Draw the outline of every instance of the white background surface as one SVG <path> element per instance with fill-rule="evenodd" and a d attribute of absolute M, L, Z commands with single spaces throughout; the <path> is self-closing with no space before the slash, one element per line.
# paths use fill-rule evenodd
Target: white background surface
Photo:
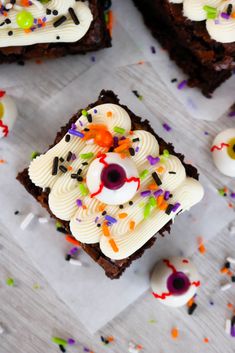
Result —
<path fill-rule="evenodd" d="M 226 314 L 226 300 L 234 295 L 234 290 L 222 295 L 218 289 L 219 285 L 218 270 L 223 263 L 225 254 L 232 254 L 233 237 L 228 235 L 226 231 L 227 226 L 234 217 L 234 211 L 228 208 L 226 199 L 217 195 L 216 188 L 226 185 L 235 188 L 234 181 L 222 176 L 216 171 L 211 162 L 209 148 L 214 135 L 226 126 L 234 126 L 232 119 L 225 116 L 215 123 L 194 120 L 167 89 L 152 66 L 148 63 L 141 65 L 136 64 L 139 60 L 143 60 L 144 56 L 130 39 L 121 26 L 117 24 L 115 32 L 116 39 L 113 49 L 95 54 L 96 63 L 92 65 L 91 56 L 66 58 L 38 65 L 31 63 L 23 67 L 13 66 L 0 68 L 1 85 L 16 97 L 20 114 L 13 133 L 8 140 L 0 141 L 0 157 L 7 160 L 7 165 L 1 165 L 0 181 L 2 186 L 1 199 L 2 210 L 0 216 L 0 233 L 1 255 L 0 260 L 2 284 L 0 288 L 0 320 L 7 329 L 7 333 L 0 338 L 0 352 L 36 352 L 41 351 L 51 352 L 59 350 L 50 343 L 50 336 L 55 333 L 60 336 L 74 336 L 82 344 L 70 351 L 82 351 L 84 344 L 99 352 L 107 350 L 120 353 L 128 350 L 128 340 L 133 339 L 144 346 L 146 352 L 156 351 L 156 346 L 161 351 L 185 352 L 186 343 L 193 343 L 192 352 L 206 351 L 221 352 L 221 346 L 227 352 L 233 352 L 234 342 L 225 336 L 223 329 Z M 203 183 L 206 187 L 206 197 L 202 204 L 194 208 L 191 213 L 178 217 L 171 236 L 158 242 L 158 246 L 147 252 L 119 282 L 110 282 L 104 278 L 101 270 L 91 265 L 87 257 L 84 261 L 87 265 L 83 268 L 68 268 L 63 259 L 65 244 L 55 231 L 52 223 L 41 227 L 35 221 L 26 232 L 20 231 L 19 225 L 25 213 L 32 211 L 42 216 L 43 212 L 14 179 L 16 172 L 28 163 L 27 159 L 32 150 L 43 150 L 52 140 L 57 130 L 75 110 L 96 99 L 98 92 L 101 88 L 113 88 L 127 105 L 138 114 L 150 119 L 157 132 L 169 141 L 174 143 L 177 151 L 185 152 L 187 158 L 196 163 L 203 174 Z M 115 335 L 117 342 L 104 348 L 99 342 L 98 335 L 91 337 L 78 320 L 82 321 L 91 331 L 97 328 L 122 309 L 148 287 L 148 273 L 158 254 L 171 254 L 190 253 L 196 249 L 199 234 L 206 239 L 211 239 L 206 256 L 202 257 L 196 254 L 195 259 L 203 276 L 204 285 L 199 296 L 200 306 L 194 317 L 189 317 L 183 309 L 174 311 L 163 308 L 147 293 L 104 329 L 103 333 Z M 172 325 L 180 326 L 181 336 L 177 343 L 171 341 L 170 332 Z M 8 288 L 3 281 L 9 276 L 16 278 L 17 288 Z M 107 70 L 107 63 L 119 54 L 115 69 Z M 142 103 L 131 94 L 131 89 L 137 89 L 144 98 Z M 173 128 L 168 134 L 162 127 L 162 122 L 167 122 Z M 69 307 L 64 306 L 55 295 L 51 287 L 56 290 Z M 208 304 L 211 294 L 216 297 L 216 304 L 212 309 Z M 128 41 L 120 56 L 120 37 Z M 31 259 L 47 278 L 47 283 L 32 265 Z M 43 288 L 36 291 L 32 289 L 34 282 L 39 282 Z M 202 340 L 205 335 L 210 337 L 210 342 L 206 347 Z M 17 217 L 13 216 L 16 208 L 23 213 Z M 157 319 L 157 324 L 148 324 L 149 319 Z M 26 256 L 18 246 L 17 242 L 27 251 Z M 155 41 L 149 36 L 149 42 L 156 45 Z M 204 130 L 210 134 L 205 136 Z M 97 279 L 94 283 L 93 275 Z"/>

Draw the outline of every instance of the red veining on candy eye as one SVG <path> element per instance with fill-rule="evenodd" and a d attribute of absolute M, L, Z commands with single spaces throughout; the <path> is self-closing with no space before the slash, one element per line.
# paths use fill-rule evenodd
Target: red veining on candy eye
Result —
<path fill-rule="evenodd" d="M 99 161 L 100 163 L 104 164 L 105 168 L 106 167 L 109 165 L 105 160 L 105 158 L 108 156 L 105 154 L 100 154 L 102 155 L 98 155 Z"/>
<path fill-rule="evenodd" d="M 223 142 L 219 145 L 215 145 L 211 147 L 211 152 L 213 152 L 215 150 L 221 150 L 225 147 L 229 147 L 230 145 L 226 143 Z"/>
<path fill-rule="evenodd" d="M 196 285 L 194 286 L 199 287 L 201 283 L 199 282 L 201 281 L 196 281 L 189 283 L 192 285 Z"/>
<path fill-rule="evenodd" d="M 1 98 L 7 93 L 5 91 L 1 90 L 0 91 L 0 98 Z"/>
<path fill-rule="evenodd" d="M 163 300 L 167 298 L 165 297 L 168 297 L 172 295 L 173 294 L 169 292 L 163 293 L 160 295 L 156 293 L 152 292 L 152 294 L 153 294 L 155 298 L 162 299 Z"/>
<path fill-rule="evenodd" d="M 92 198 L 96 196 L 102 192 L 104 185 L 105 184 L 101 183 L 98 190 L 96 190 L 98 191 L 90 195 L 91 199 Z"/>
<path fill-rule="evenodd" d="M 182 262 L 187 264 L 188 263 L 190 262 L 186 259 L 183 259 Z"/>
<path fill-rule="evenodd" d="M 138 183 L 137 191 L 139 189 L 140 185 L 140 179 L 135 177 L 130 177 L 132 178 L 125 178 L 125 182 L 129 182 L 127 183 L 133 182 L 133 181 Z"/>
<path fill-rule="evenodd" d="M 167 266 L 167 267 L 171 268 L 173 273 L 176 273 L 177 272 L 176 268 L 172 265 L 168 259 L 164 259 L 163 261 Z"/>
<path fill-rule="evenodd" d="M 3 124 L 3 122 L 4 121 L 0 120 L 0 128 L 4 129 L 3 130 L 3 133 L 5 137 L 7 137 L 9 132 L 9 129 L 7 125 Z"/>

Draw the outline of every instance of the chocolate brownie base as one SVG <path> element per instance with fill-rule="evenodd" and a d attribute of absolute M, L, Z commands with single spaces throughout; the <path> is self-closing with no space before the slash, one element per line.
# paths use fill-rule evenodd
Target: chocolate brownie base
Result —
<path fill-rule="evenodd" d="M 105 0 L 89 0 L 89 5 L 93 15 L 93 21 L 90 28 L 83 38 L 76 42 L 70 43 L 53 43 L 37 44 L 25 46 L 20 46 L 8 47 L 0 48 L 0 63 L 11 63 L 16 62 L 21 63 L 28 59 L 43 58 L 52 58 L 61 57 L 70 54 L 84 54 L 91 51 L 95 51 L 107 47 L 111 47 L 111 37 L 106 25 L 104 16 L 105 4 Z"/>
<path fill-rule="evenodd" d="M 86 253 L 99 265 L 104 269 L 107 276 L 112 279 L 119 278 L 126 268 L 130 266 L 132 262 L 142 256 L 146 249 L 150 248 L 155 242 L 157 234 L 154 235 L 143 247 L 127 258 L 122 260 L 114 261 L 105 256 L 100 249 L 99 244 L 85 244 L 81 243 L 81 246 Z M 100 104 L 109 103 L 117 104 L 124 108 L 127 111 L 131 118 L 132 124 L 132 129 L 139 129 L 151 132 L 158 140 L 160 148 L 160 153 L 162 153 L 164 149 L 168 149 L 170 153 L 176 155 L 182 162 L 186 170 L 186 174 L 191 177 L 198 179 L 197 169 L 190 165 L 184 163 L 184 156 L 175 152 L 172 144 L 167 143 L 154 132 L 147 120 L 143 120 L 132 112 L 125 106 L 120 104 L 117 96 L 111 91 L 102 90 L 97 101 L 86 108 L 88 110 Z M 48 205 L 48 194 L 38 187 L 33 184 L 30 179 L 28 173 L 28 169 L 25 169 L 24 171 L 18 174 L 17 178 L 30 194 L 44 207 L 45 207 L 53 218 L 57 219 L 51 212 Z M 81 115 L 81 110 L 71 118 L 67 125 L 61 128 L 60 132 L 57 133 L 54 143 L 50 148 L 59 142 L 66 134 L 72 123 L 75 123 Z M 172 222 L 170 221 L 157 233 L 164 237 L 164 233 L 170 232 Z M 63 225 L 67 232 L 70 233 L 69 222 L 59 220 Z"/>
<path fill-rule="evenodd" d="M 219 43 L 211 39 L 208 33 L 205 25 L 205 21 L 200 22 L 190 21 L 183 16 L 182 4 L 174 4 L 169 2 L 169 0 L 133 0 L 135 4 L 141 12 L 146 24 L 151 30 L 153 35 L 168 52 L 170 56 L 185 73 L 189 76 L 188 85 L 191 87 L 198 87 L 206 97 L 210 97 L 214 90 L 230 77 L 235 66 L 235 43 L 231 43 L 227 44 Z"/>

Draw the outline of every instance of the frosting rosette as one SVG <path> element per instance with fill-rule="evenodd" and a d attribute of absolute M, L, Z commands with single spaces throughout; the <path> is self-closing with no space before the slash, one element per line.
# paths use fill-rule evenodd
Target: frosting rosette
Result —
<path fill-rule="evenodd" d="M 127 258 L 142 246 L 181 211 L 185 211 L 202 199 L 203 195 L 203 188 L 197 180 L 187 177 L 185 169 L 179 158 L 170 154 L 167 149 L 159 156 L 159 145 L 157 139 L 149 132 L 142 130 L 131 130 L 131 118 L 125 109 L 118 105 L 112 104 L 102 104 L 82 113 L 76 122 L 71 127 L 63 139 L 46 153 L 37 157 L 31 163 L 29 169 L 29 177 L 35 185 L 42 188 L 50 188 L 48 200 L 50 209 L 54 215 L 60 219 L 70 222 L 70 230 L 74 237 L 81 242 L 89 244 L 99 243 L 101 250 L 107 257 L 117 260 Z"/>
<path fill-rule="evenodd" d="M 88 2 L 72 0 L 52 0 L 48 1 L 30 0 L 17 0 L 15 1 L 5 0 L 0 2 L 0 47 L 19 46 L 29 45 L 41 43 L 66 42 L 75 42 L 79 40 L 86 34 L 90 27 L 93 17 Z"/>
<path fill-rule="evenodd" d="M 212 39 L 222 43 L 230 43 L 235 42 L 235 0 L 173 0 L 169 0 L 170 2 L 175 3 L 183 3 L 183 15 L 193 21 L 206 21 L 206 27 L 208 32 Z"/>

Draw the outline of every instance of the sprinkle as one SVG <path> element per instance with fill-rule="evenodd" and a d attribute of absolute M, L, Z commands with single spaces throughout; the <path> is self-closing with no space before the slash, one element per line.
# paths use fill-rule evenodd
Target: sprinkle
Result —
<path fill-rule="evenodd" d="M 135 228 L 135 221 L 130 221 L 129 226 L 129 227 L 132 232 Z"/>
<path fill-rule="evenodd" d="M 80 21 L 79 21 L 75 12 L 73 8 L 71 6 L 68 10 L 71 17 L 75 25 L 79 25 L 80 23 Z"/>
<path fill-rule="evenodd" d="M 88 194 L 89 193 L 87 188 L 86 185 L 81 183 L 80 185 L 79 183 L 79 188 L 82 195 L 83 196 L 87 196 Z"/>
<path fill-rule="evenodd" d="M 156 184 L 159 186 L 163 183 L 162 182 L 157 173 L 155 171 L 154 173 L 153 171 L 152 176 Z"/>
<path fill-rule="evenodd" d="M 229 319 L 228 318 L 225 322 L 225 331 L 229 336 L 231 333 L 231 329 L 232 325 L 231 324 L 231 320 Z"/>
<path fill-rule="evenodd" d="M 164 166 L 160 166 L 156 169 L 157 173 L 162 174 L 165 172 L 165 167 Z"/>
<path fill-rule="evenodd" d="M 139 94 L 137 90 L 132 90 L 133 94 L 140 100 L 143 100 L 143 96 Z"/>
<path fill-rule="evenodd" d="M 76 342 L 73 338 L 69 338 L 67 341 L 68 344 L 70 345 L 74 345 Z"/>
<path fill-rule="evenodd" d="M 113 224 L 117 222 L 118 221 L 114 218 L 108 215 L 106 215 L 105 218 L 107 221 Z"/>
<path fill-rule="evenodd" d="M 67 346 L 67 341 L 61 338 L 57 337 L 52 337 L 52 339 L 51 339 L 53 343 L 54 343 L 58 345 Z"/>
<path fill-rule="evenodd" d="M 188 314 L 191 315 L 192 315 L 197 307 L 197 305 L 198 304 L 194 303 L 188 308 Z"/>
<path fill-rule="evenodd" d="M 107 223 L 104 222 L 102 225 L 102 229 L 104 236 L 109 237 L 110 236 L 110 232 L 108 226 L 107 227 Z"/>
<path fill-rule="evenodd" d="M 31 160 L 35 159 L 36 157 L 40 155 L 40 153 L 36 151 L 33 151 L 31 154 Z"/>
<path fill-rule="evenodd" d="M 89 152 L 89 153 L 80 154 L 80 158 L 83 159 L 89 159 L 93 157 L 94 155 L 94 153 L 93 152 Z"/>
<path fill-rule="evenodd" d="M 71 129 L 67 132 L 69 132 L 69 134 L 82 138 L 84 137 L 84 134 L 79 131 L 73 130 L 75 129 Z"/>
<path fill-rule="evenodd" d="M 209 339 L 206 337 L 203 339 L 204 343 L 209 343 Z"/>
<path fill-rule="evenodd" d="M 149 173 L 149 171 L 145 169 L 145 170 L 142 171 L 139 176 L 141 180 L 145 179 L 146 177 Z"/>
<path fill-rule="evenodd" d="M 119 250 L 115 241 L 113 240 L 115 239 L 111 239 L 110 238 L 109 243 L 111 246 L 114 252 L 118 252 Z"/>
<path fill-rule="evenodd" d="M 67 144 L 70 140 L 70 135 L 68 133 L 65 137 L 65 142 L 67 142 Z"/>
<path fill-rule="evenodd" d="M 66 173 L 67 172 L 67 168 L 65 166 L 61 165 L 60 164 L 59 169 L 62 173 Z"/>
<path fill-rule="evenodd" d="M 125 129 L 117 126 L 116 126 L 113 128 L 114 132 L 121 134 L 124 134 L 125 133 Z"/>
<path fill-rule="evenodd" d="M 171 210 L 174 212 L 176 212 L 181 205 L 180 203 L 175 203 L 174 208 Z"/>
<path fill-rule="evenodd" d="M 169 204 L 166 209 L 165 213 L 168 215 L 170 215 L 174 207 L 174 205 L 170 204 Z"/>
<path fill-rule="evenodd" d="M 186 87 L 188 81 L 186 80 L 184 80 L 180 82 L 177 86 L 178 89 L 181 90 L 185 87 Z"/>
<path fill-rule="evenodd" d="M 65 236 L 66 241 L 74 245 L 79 246 L 80 246 L 80 242 L 78 241 L 73 237 L 68 234 Z"/>
<path fill-rule="evenodd" d="M 159 161 L 160 163 L 160 158 L 159 157 L 155 157 L 155 158 L 150 155 L 148 156 L 147 157 L 148 162 L 149 160 L 150 165 L 154 165 L 158 163 Z"/>
<path fill-rule="evenodd" d="M 22 222 L 20 226 L 21 229 L 24 230 L 27 228 L 34 218 L 35 217 L 33 213 L 29 213 Z"/>
<path fill-rule="evenodd" d="M 175 326 L 171 331 L 171 336 L 173 339 L 177 339 L 179 336 L 179 332 L 177 328 Z"/>
<path fill-rule="evenodd" d="M 170 196 L 170 191 L 165 191 L 164 198 L 166 200 L 168 200 Z"/>
<path fill-rule="evenodd" d="M 162 193 L 163 195 L 163 190 L 162 189 L 158 189 L 158 190 L 154 192 L 154 196 L 157 197 L 161 195 Z"/>
<path fill-rule="evenodd" d="M 220 287 L 221 291 L 226 291 L 232 287 L 232 284 L 230 283 L 226 283 L 228 284 L 225 284 Z"/>
<path fill-rule="evenodd" d="M 135 138 L 131 141 L 134 142 L 139 142 L 141 140 L 139 138 Z"/>
<path fill-rule="evenodd" d="M 77 206 L 80 207 L 82 206 L 82 201 L 79 199 L 77 199 L 76 202 Z"/>
<path fill-rule="evenodd" d="M 135 155 L 135 151 L 134 148 L 130 147 L 129 150 L 130 155 L 133 156 Z"/>
<path fill-rule="evenodd" d="M 126 213 L 121 213 L 117 216 L 121 219 L 123 219 L 127 217 L 129 215 Z"/>
<path fill-rule="evenodd" d="M 170 171 L 167 173 L 172 174 L 176 174 L 176 172 L 174 171 Z"/>
<path fill-rule="evenodd" d="M 151 195 L 151 191 L 149 190 L 145 190 L 147 191 L 142 191 L 141 194 L 142 197 L 145 197 Z"/>
<path fill-rule="evenodd" d="M 151 46 L 151 50 L 152 54 L 155 54 L 156 52 L 156 50 L 154 46 Z"/>
<path fill-rule="evenodd" d="M 53 23 L 53 25 L 55 28 L 60 26 L 62 24 L 67 20 L 66 16 L 61 16 L 58 20 Z"/>
<path fill-rule="evenodd" d="M 167 123 L 163 123 L 162 125 L 164 129 L 168 132 L 172 130 L 172 129 Z"/>
<path fill-rule="evenodd" d="M 76 259 L 70 258 L 69 263 L 76 266 L 82 266 L 82 262 Z"/>
<path fill-rule="evenodd" d="M 152 207 L 150 203 L 148 203 L 145 205 L 144 212 L 144 219 L 146 219 L 150 216 Z"/>
<path fill-rule="evenodd" d="M 45 217 L 41 217 L 39 218 L 38 219 L 39 223 L 42 224 L 48 223 L 48 219 Z"/>
<path fill-rule="evenodd" d="M 69 255 L 73 255 L 77 254 L 78 250 L 78 247 L 72 247 L 74 248 L 70 249 L 69 253 L 71 254 Z"/>
<path fill-rule="evenodd" d="M 154 183 L 148 185 L 148 189 L 153 191 L 158 189 L 158 186 Z"/>
<path fill-rule="evenodd" d="M 66 353 L 66 350 L 63 345 L 59 345 L 60 350 L 62 353 Z"/>
<path fill-rule="evenodd" d="M 199 245 L 198 250 L 201 254 L 205 254 L 206 252 L 205 244 L 204 246 L 202 239 Z"/>
<path fill-rule="evenodd" d="M 12 287 L 12 285 L 13 287 L 15 283 L 14 279 L 9 277 L 9 278 L 6 279 L 6 283 L 7 285 Z"/>
<path fill-rule="evenodd" d="M 113 114 L 111 111 L 108 111 L 106 114 L 107 117 L 110 118 L 114 115 Z"/>
<path fill-rule="evenodd" d="M 224 12 L 223 11 L 220 15 L 221 17 L 228 20 L 230 17 L 230 15 Z"/>
<path fill-rule="evenodd" d="M 166 158 L 168 158 L 170 154 L 168 150 L 166 149 L 164 149 L 163 152 L 163 156 Z"/>
<path fill-rule="evenodd" d="M 57 175 L 58 169 L 59 158 L 57 157 L 55 157 L 53 161 L 52 171 L 52 175 L 54 176 Z"/>
<path fill-rule="evenodd" d="M 153 207 L 155 207 L 157 203 L 155 198 L 152 196 L 149 198 L 149 204 Z"/>

